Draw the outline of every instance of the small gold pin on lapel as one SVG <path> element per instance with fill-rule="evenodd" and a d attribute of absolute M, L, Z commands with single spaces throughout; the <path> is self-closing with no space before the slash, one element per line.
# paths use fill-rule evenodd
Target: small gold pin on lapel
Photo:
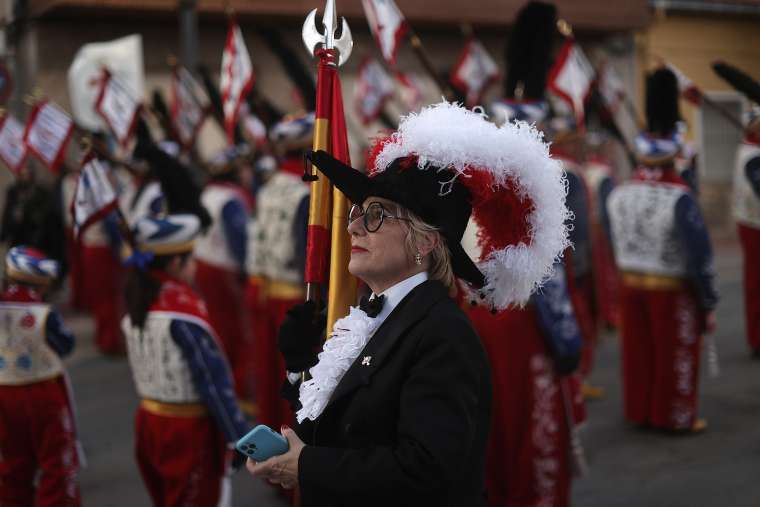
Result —
<path fill-rule="evenodd" d="M 372 356 L 364 356 L 362 359 L 361 365 L 364 366 L 370 366 Z"/>

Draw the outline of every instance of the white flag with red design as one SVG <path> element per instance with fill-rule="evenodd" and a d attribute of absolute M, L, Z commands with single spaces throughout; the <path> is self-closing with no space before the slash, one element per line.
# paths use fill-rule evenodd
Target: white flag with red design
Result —
<path fill-rule="evenodd" d="M 234 133 L 240 110 L 241 105 L 252 88 L 255 78 L 251 61 L 240 29 L 235 20 L 231 18 L 227 37 L 222 59 L 220 86 L 222 98 L 225 126 L 230 143 L 234 143 Z"/>
<path fill-rule="evenodd" d="M 451 82 L 459 91 L 465 94 L 468 107 L 473 107 L 480 101 L 485 90 L 499 78 L 499 68 L 485 48 L 478 40 L 471 38 L 466 44 L 451 74 Z"/>
<path fill-rule="evenodd" d="M 591 91 L 595 75 L 595 71 L 580 47 L 571 39 L 567 39 L 560 51 L 559 55 L 549 73 L 548 82 L 548 88 L 568 104 L 574 111 L 578 125 L 582 124 L 584 116 L 584 104 L 586 99 Z"/>
<path fill-rule="evenodd" d="M 52 102 L 44 100 L 37 103 L 33 108 L 30 114 L 24 135 L 24 140 L 30 152 L 44 163 L 49 170 L 55 172 L 65 156 L 65 150 L 74 128 L 73 120 L 62 109 Z"/>
<path fill-rule="evenodd" d="M 196 136 L 208 113 L 209 101 L 204 91 L 192 75 L 186 68 L 179 66 L 174 69 L 173 75 L 171 101 L 171 116 L 174 129 L 180 142 L 185 149 L 189 149 L 195 142 Z"/>
<path fill-rule="evenodd" d="M 27 147 L 24 141 L 24 126 L 12 116 L 3 113 L 0 117 L 0 159 L 14 175 L 18 175 L 24 165 L 27 155 Z"/>
<path fill-rule="evenodd" d="M 355 105 L 357 112 L 363 124 L 367 125 L 377 119 L 384 107 L 387 100 L 394 95 L 395 85 L 393 80 L 386 72 L 380 63 L 375 58 L 366 58 L 360 66 L 355 87 Z"/>
<path fill-rule="evenodd" d="M 133 133 L 141 107 L 141 104 L 137 98 L 137 93 L 129 88 L 125 81 L 104 68 L 102 76 L 101 87 L 95 106 L 96 111 L 102 117 L 117 140 L 123 146 L 127 145 Z"/>
<path fill-rule="evenodd" d="M 401 100 L 409 112 L 410 111 L 416 111 L 422 106 L 423 98 L 422 85 L 415 76 L 398 71 L 396 73 L 396 77 L 401 86 L 399 93 Z"/>
<path fill-rule="evenodd" d="M 410 28 L 403 15 L 393 0 L 362 0 L 362 4 L 372 33 L 379 47 L 383 57 L 391 68 L 395 67 L 397 53 L 401 43 Z"/>
<path fill-rule="evenodd" d="M 71 207 L 75 235 L 79 236 L 87 226 L 103 218 L 117 207 L 118 198 L 109 177 L 108 168 L 90 152 L 83 160 Z"/>
<path fill-rule="evenodd" d="M 703 97 L 701 89 L 696 86 L 694 82 L 690 79 L 679 69 L 669 62 L 665 62 L 665 66 L 674 73 L 677 79 L 679 91 L 682 97 L 694 105 L 697 106 L 701 105 Z"/>

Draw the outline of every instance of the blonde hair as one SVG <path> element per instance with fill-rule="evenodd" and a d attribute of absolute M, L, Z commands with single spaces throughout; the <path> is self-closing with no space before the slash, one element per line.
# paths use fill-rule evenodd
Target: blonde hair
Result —
<path fill-rule="evenodd" d="M 445 240 L 438 227 L 429 224 L 403 206 L 397 206 L 397 210 L 393 212 L 398 218 L 403 219 L 408 226 L 407 234 L 405 240 L 405 248 L 408 254 L 412 259 L 419 251 L 418 245 L 423 235 L 432 233 L 436 239 L 436 245 L 430 253 L 429 267 L 427 271 L 430 279 L 437 280 L 444 284 L 449 290 L 452 295 L 456 293 L 457 286 L 451 260 L 451 255 Z"/>

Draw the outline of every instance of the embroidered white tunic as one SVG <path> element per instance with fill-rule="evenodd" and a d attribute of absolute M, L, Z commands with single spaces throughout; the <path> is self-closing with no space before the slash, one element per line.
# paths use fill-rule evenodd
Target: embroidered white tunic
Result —
<path fill-rule="evenodd" d="M 36 303 L 0 303 L 0 385 L 23 385 L 48 379 L 60 375 L 63 371 L 62 363 L 58 355 L 46 342 L 46 330 L 45 325 L 50 309 L 49 305 Z"/>

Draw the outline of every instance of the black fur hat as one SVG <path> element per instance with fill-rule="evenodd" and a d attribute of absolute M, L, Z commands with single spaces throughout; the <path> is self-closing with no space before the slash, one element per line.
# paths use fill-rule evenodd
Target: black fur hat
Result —
<path fill-rule="evenodd" d="M 650 134 L 661 137 L 668 137 L 677 129 L 676 125 L 681 119 L 679 107 L 679 91 L 677 78 L 672 70 L 662 67 L 649 74 L 646 80 L 646 107 L 647 129 Z"/>
<path fill-rule="evenodd" d="M 531 1 L 524 6 L 518 14 L 506 47 L 506 62 L 505 97 L 509 99 L 520 98 L 527 101 L 543 99 L 546 81 L 551 61 L 552 52 L 557 30 L 556 26 L 557 10 L 553 4 L 537 1 Z M 516 89 L 523 87 L 522 97 L 516 97 Z"/>

